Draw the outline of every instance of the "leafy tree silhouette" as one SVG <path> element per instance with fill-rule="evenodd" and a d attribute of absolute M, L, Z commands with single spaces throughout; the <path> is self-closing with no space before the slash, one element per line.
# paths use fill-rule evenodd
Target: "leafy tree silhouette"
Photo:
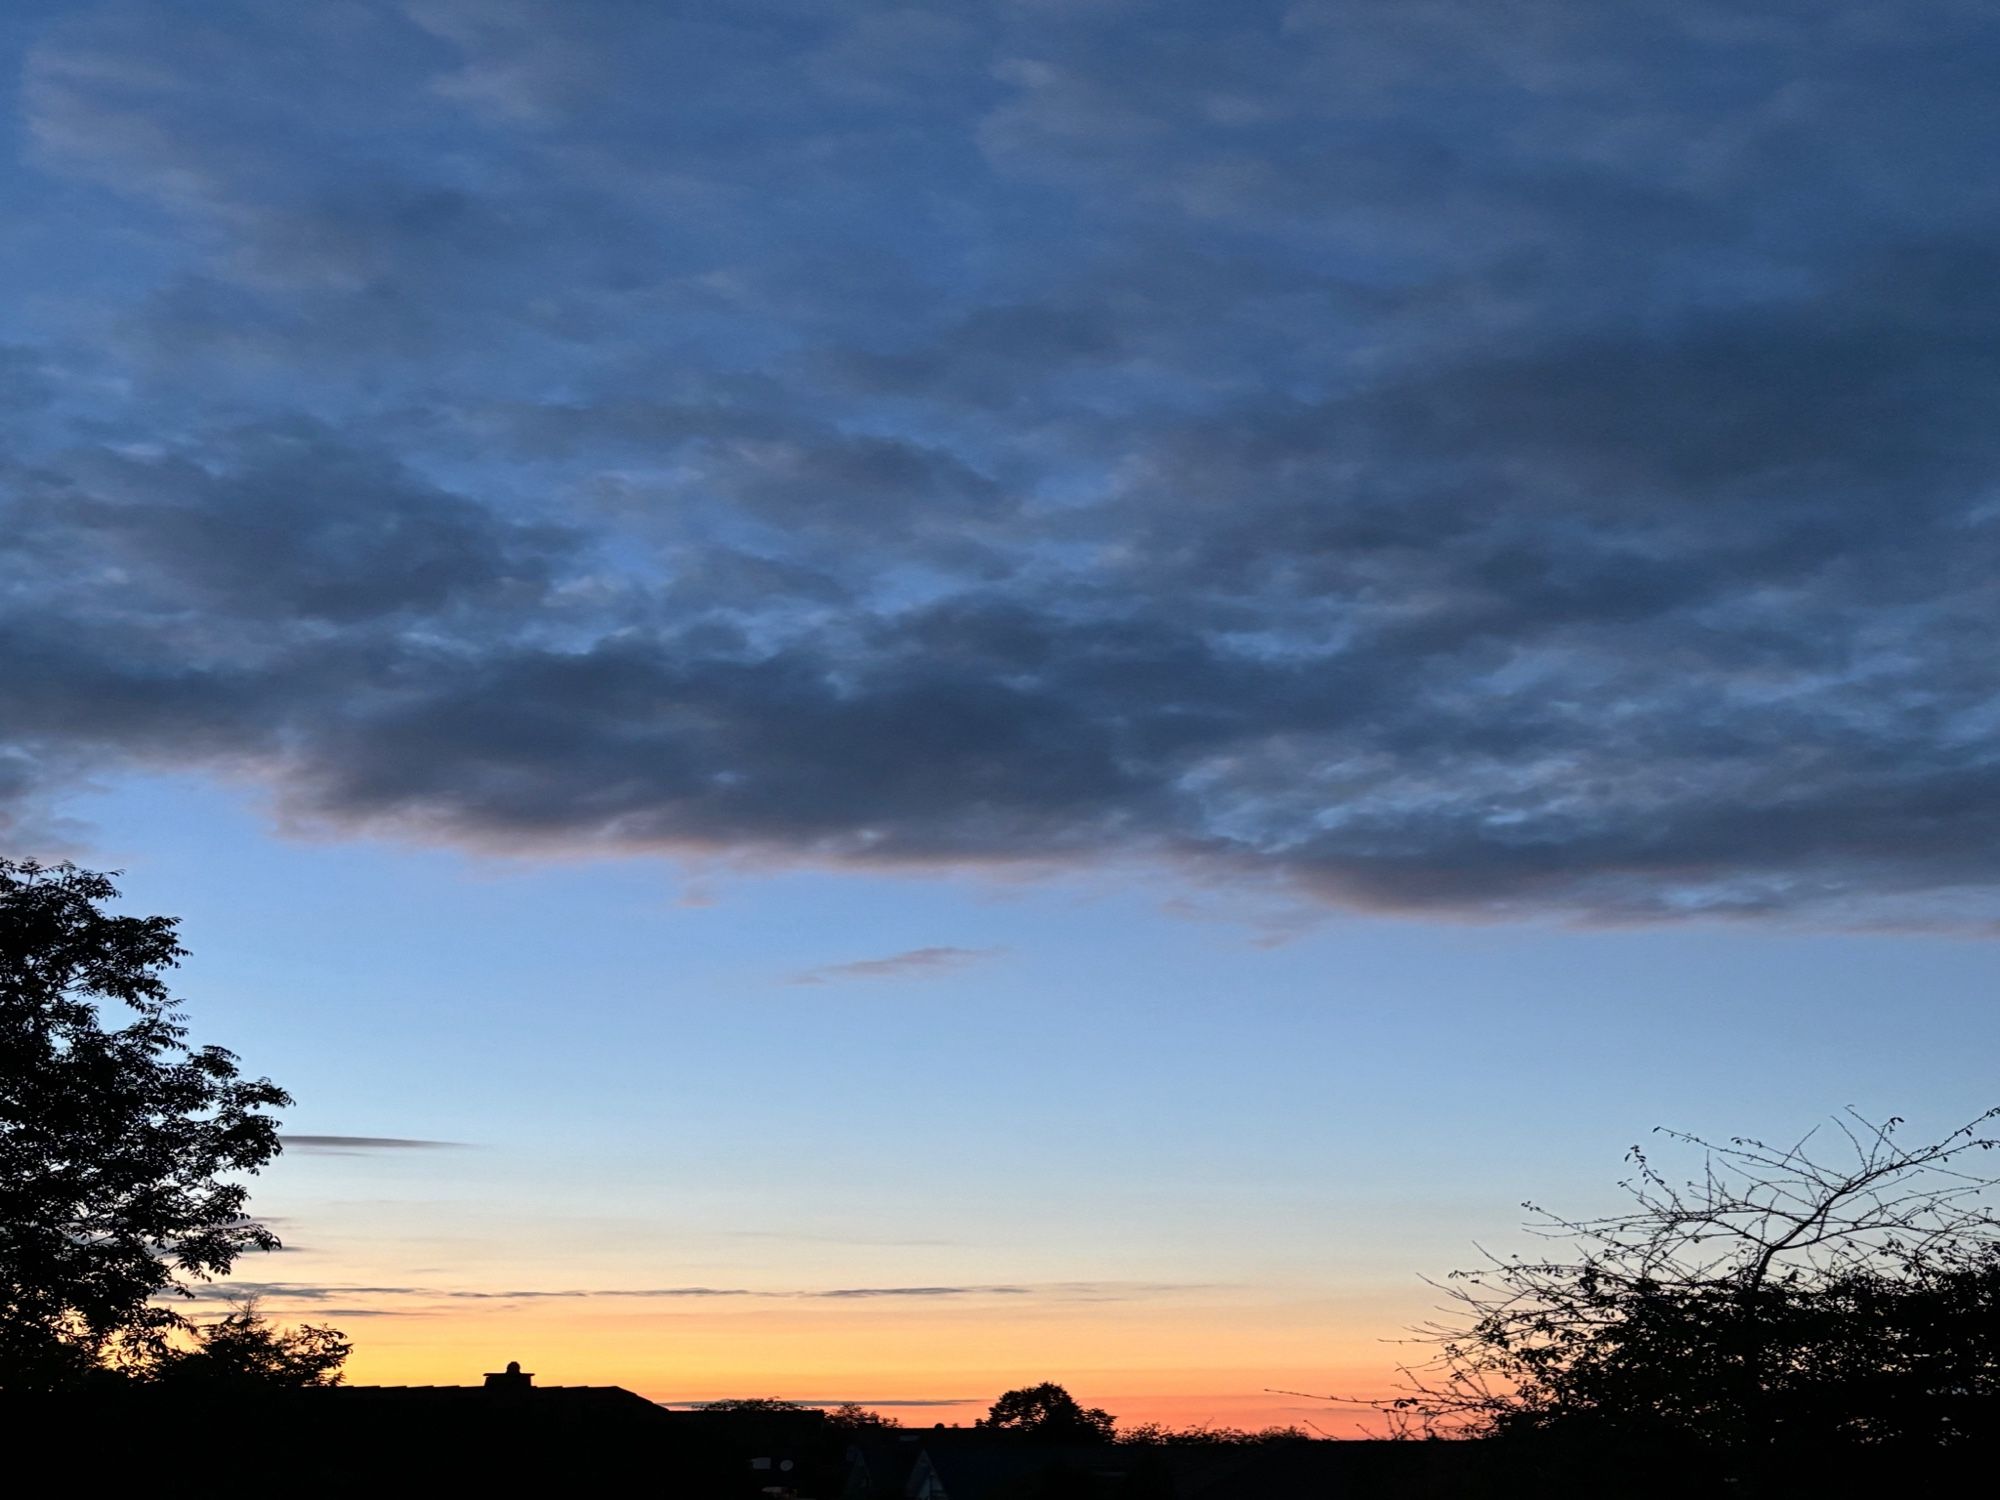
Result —
<path fill-rule="evenodd" d="M 1137 1447 L 1174 1446 L 1242 1446 L 1313 1441 L 1313 1432 L 1297 1425 L 1273 1425 L 1253 1430 L 1224 1425 L 1194 1424 L 1182 1428 L 1151 1420 L 1118 1432 L 1119 1443 Z"/>
<path fill-rule="evenodd" d="M 178 1389 L 222 1392 L 242 1388 L 300 1388 L 336 1385 L 341 1382 L 340 1368 L 351 1351 L 351 1343 L 335 1328 L 307 1324 L 295 1329 L 279 1329 L 263 1317 L 251 1300 L 221 1319 L 191 1327 L 187 1346 L 162 1348 L 142 1366 L 141 1375 L 150 1382 Z"/>
<path fill-rule="evenodd" d="M 224 1275 L 244 1250 L 278 1248 L 277 1236 L 244 1214 L 248 1190 L 225 1174 L 256 1172 L 281 1150 L 272 1110 L 291 1102 L 269 1079 L 243 1080 L 234 1055 L 216 1046 L 193 1047 L 162 976 L 184 956 L 171 918 L 112 915 L 103 908 L 118 895 L 110 876 L 61 865 L 0 860 L 0 1390 L 57 1389 L 101 1376 L 112 1363 L 156 1358 L 187 1320 L 155 1299 L 189 1291 L 188 1282 Z"/>
<path fill-rule="evenodd" d="M 900 1431 L 903 1425 L 897 1418 L 870 1409 L 853 1402 L 842 1402 L 827 1412 L 828 1425 L 851 1437 L 859 1437 L 886 1432 Z"/>
<path fill-rule="evenodd" d="M 1047 1442 L 1076 1443 L 1099 1443 L 1115 1440 L 1115 1417 L 1100 1408 L 1084 1408 L 1061 1385 L 1048 1381 L 1038 1385 L 1010 1390 L 997 1399 L 977 1427 Z"/>

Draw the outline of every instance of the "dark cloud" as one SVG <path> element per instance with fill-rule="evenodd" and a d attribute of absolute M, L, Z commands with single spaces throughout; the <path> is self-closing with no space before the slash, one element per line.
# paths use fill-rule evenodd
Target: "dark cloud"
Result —
<path fill-rule="evenodd" d="M 910 866 L 1155 861 L 1203 878 L 1400 911 L 1639 920 L 1701 915 L 1980 926 L 2000 918 L 1993 653 L 1999 227 L 1990 85 L 2000 32 L 1989 6 L 1662 2 L 1603 16 L 1563 5 L 980 7 L 943 19 L 891 7 L 498 7 L 429 0 L 296 15 L 218 5 L 196 26 L 107 5 L 31 26 L 14 107 L 32 151 L 5 241 L 36 309 L 0 362 L 0 829 L 46 845 L 60 796 L 107 771 L 194 768 L 271 787 L 283 815 L 332 829 L 510 847 Z M 800 977 L 915 971 L 953 951 L 923 950 Z"/>
<path fill-rule="evenodd" d="M 287 1149 L 309 1153 L 346 1154 L 380 1151 L 420 1151 L 461 1149 L 463 1143 L 411 1138 L 286 1133 L 280 1138 Z"/>
<path fill-rule="evenodd" d="M 235 1279 L 227 1282 L 198 1283 L 188 1288 L 187 1295 L 194 1301 L 238 1301 L 248 1298 L 255 1299 L 278 1298 L 298 1302 L 323 1302 L 339 1297 L 402 1296 L 414 1294 L 420 1290 L 412 1287 L 356 1285 L 329 1286 L 304 1283 L 279 1283 Z"/>
<path fill-rule="evenodd" d="M 566 539 L 558 528 L 509 524 L 472 502 L 427 485 L 384 454 L 353 448 L 316 424 L 302 422 L 218 435 L 197 452 L 136 456 L 105 450 L 72 455 L 67 469 L 23 475 L 16 536 L 23 563 L 99 582 L 127 614 L 199 612 L 217 620 L 245 617 L 347 626 L 407 611 L 436 616 L 473 601 L 535 605 Z"/>

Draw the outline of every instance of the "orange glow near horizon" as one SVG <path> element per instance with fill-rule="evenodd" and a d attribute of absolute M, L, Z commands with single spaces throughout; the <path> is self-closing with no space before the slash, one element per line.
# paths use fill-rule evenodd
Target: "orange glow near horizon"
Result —
<path fill-rule="evenodd" d="M 308 1306 L 266 1309 L 279 1320 L 325 1322 L 344 1327 L 356 1345 L 346 1375 L 353 1384 L 470 1384 L 515 1358 L 544 1385 L 618 1385 L 667 1403 L 762 1395 L 821 1404 L 854 1399 L 912 1426 L 971 1423 L 1005 1389 L 1052 1379 L 1130 1425 L 1141 1422 L 1254 1428 L 1303 1424 L 1333 1437 L 1372 1431 L 1365 1413 L 1285 1391 L 1377 1395 L 1390 1384 L 1392 1362 L 1377 1330 L 1351 1327 L 1338 1339 L 1323 1324 L 1268 1306 L 1121 1304 L 1043 1306 L 767 1306 L 667 1311 L 629 1299 L 506 1304 L 474 1311 L 415 1307 L 373 1315 L 354 1308 L 320 1314 Z M 1227 1349 L 1228 1363 L 1199 1361 L 1199 1352 Z"/>

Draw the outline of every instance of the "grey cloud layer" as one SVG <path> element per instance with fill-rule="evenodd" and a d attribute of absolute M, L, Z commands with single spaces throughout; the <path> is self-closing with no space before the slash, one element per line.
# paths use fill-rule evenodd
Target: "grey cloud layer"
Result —
<path fill-rule="evenodd" d="M 339 829 L 510 847 L 732 853 L 877 866 L 1145 859 L 1382 909 L 1640 919 L 1705 914 L 1981 925 L 2000 915 L 1994 657 L 2000 241 L 1991 7 L 1758 4 L 1520 5 L 967 6 L 942 19 L 891 7 L 764 3 L 682 7 L 387 0 L 330 11 L 209 4 L 188 24 L 128 7 L 75 8 L 25 32 L 15 219 L 0 236 L 26 294 L 0 334 L 0 812 L 27 841 L 80 778 L 131 768 L 201 768 L 274 788 L 284 813 Z"/>

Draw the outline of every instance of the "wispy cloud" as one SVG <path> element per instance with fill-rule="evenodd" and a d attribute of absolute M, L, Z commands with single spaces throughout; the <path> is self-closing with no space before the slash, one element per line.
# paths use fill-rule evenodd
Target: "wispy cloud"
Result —
<path fill-rule="evenodd" d="M 724 1238 L 770 1240 L 798 1243 L 914 1247 L 939 1247 L 963 1242 L 943 1237 L 901 1237 L 754 1229 L 720 1231 Z"/>
<path fill-rule="evenodd" d="M 951 946 L 931 946 L 908 950 L 885 956 L 825 965 L 805 970 L 793 975 L 788 982 L 795 985 L 813 985 L 856 980 L 914 978 L 955 970 L 995 958 L 1006 950 L 999 948 L 967 948 Z"/>
<path fill-rule="evenodd" d="M 945 1298 L 987 1296 L 1031 1296 L 1039 1289 L 1029 1286 L 1001 1284 L 860 1287 L 824 1289 L 767 1289 L 692 1287 L 579 1289 L 524 1289 L 497 1291 L 453 1291 L 437 1294 L 456 1300 L 533 1300 L 615 1298 L 656 1299 L 703 1298 L 844 1299 Z"/>
<path fill-rule="evenodd" d="M 436 1292 L 428 1292 L 419 1286 L 326 1286 L 312 1282 L 247 1282 L 230 1279 L 230 1282 L 200 1282 L 188 1290 L 189 1302 L 241 1302 L 246 1298 L 278 1300 L 282 1302 L 327 1302 L 348 1296 L 436 1296 Z"/>
<path fill-rule="evenodd" d="M 453 1300 L 488 1301 L 560 1300 L 602 1298 L 675 1299 L 735 1298 L 782 1294 L 756 1292 L 741 1288 L 718 1288 L 702 1286 L 587 1289 L 583 1288 L 478 1290 L 435 1291 L 428 1294 Z M 424 1294 L 412 1288 L 412 1295 Z"/>
<path fill-rule="evenodd" d="M 1024 1296 L 1033 1294 L 1034 1288 L 1014 1285 L 987 1285 L 983 1286 L 932 1286 L 843 1288 L 800 1294 L 810 1297 L 836 1299 L 895 1298 L 937 1298 L 981 1295 Z"/>
<path fill-rule="evenodd" d="M 510 1302 L 626 1299 L 643 1300 L 921 1300 L 995 1298 L 1036 1298 L 1054 1301 L 1091 1300 L 1128 1300 L 1194 1289 L 1196 1284 L 1110 1281 L 1043 1283 L 977 1283 L 808 1288 L 711 1287 L 699 1285 L 659 1287 L 454 1289 L 411 1285 L 360 1285 L 266 1282 L 237 1282 L 197 1287 L 195 1300 L 226 1301 L 249 1296 L 277 1301 L 315 1303 L 374 1297 L 433 1302 Z"/>
<path fill-rule="evenodd" d="M 379 1151 L 411 1151 L 463 1149 L 466 1143 L 431 1139 L 325 1134 L 285 1134 L 280 1137 L 286 1149 L 311 1154 L 354 1154 Z"/>

